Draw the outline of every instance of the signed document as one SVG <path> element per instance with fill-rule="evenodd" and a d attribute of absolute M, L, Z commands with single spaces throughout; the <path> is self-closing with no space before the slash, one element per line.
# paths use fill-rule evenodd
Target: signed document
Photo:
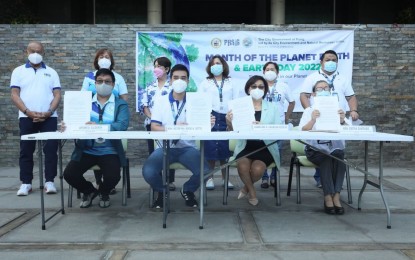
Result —
<path fill-rule="evenodd" d="M 339 108 L 339 102 L 337 96 L 326 96 L 322 97 L 314 97 L 314 103 L 313 107 L 320 111 L 320 116 L 316 120 L 315 127 L 315 131 L 326 131 L 335 132 L 339 131 L 340 123 L 340 117 L 338 112 Z"/>
<path fill-rule="evenodd" d="M 228 101 L 230 102 L 228 104 L 230 110 L 232 110 L 233 116 L 232 122 L 233 130 L 240 132 L 252 131 L 252 126 L 255 121 L 255 112 L 254 107 L 251 96 L 247 96 Z"/>
<path fill-rule="evenodd" d="M 66 131 L 74 131 L 79 130 L 81 126 L 85 126 L 86 122 L 90 121 L 90 117 L 92 100 L 92 91 L 65 91 L 64 98 L 64 103 L 63 120 L 67 127 Z"/>
<path fill-rule="evenodd" d="M 211 96 L 203 93 L 197 92 L 186 93 L 186 123 L 192 128 L 187 128 L 187 132 L 192 129 L 196 129 L 193 131 L 197 131 L 210 132 L 211 130 L 211 125 L 210 121 L 212 108 L 212 103 Z"/>

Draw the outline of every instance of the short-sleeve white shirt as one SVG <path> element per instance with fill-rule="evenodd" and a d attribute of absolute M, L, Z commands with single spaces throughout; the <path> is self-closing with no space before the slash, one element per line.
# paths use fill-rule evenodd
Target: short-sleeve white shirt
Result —
<path fill-rule="evenodd" d="M 231 78 L 226 78 L 223 83 L 222 94 L 222 105 L 220 101 L 219 91 L 222 81 L 217 82 L 217 86 L 213 79 L 206 79 L 200 83 L 197 91 L 207 93 L 211 95 L 212 99 L 212 107 L 213 111 L 223 114 L 226 114 L 228 111 L 228 102 L 241 96 L 240 89 L 232 85 L 232 81 Z"/>
<path fill-rule="evenodd" d="M 51 103 L 54 98 L 53 91 L 56 89 L 61 89 L 60 79 L 56 71 L 42 63 L 40 68 L 34 69 L 28 61 L 27 63 L 15 68 L 12 73 L 11 79 L 10 88 L 20 88 L 20 97 L 29 110 L 39 112 L 47 112 L 50 108 Z M 28 117 L 21 111 L 19 111 L 19 117 Z M 57 112 L 55 111 L 52 117 L 58 117 Z"/>
<path fill-rule="evenodd" d="M 186 96 L 182 101 L 178 101 L 174 100 L 173 95 L 173 90 L 168 95 L 160 96 L 155 102 L 153 108 L 151 121 L 159 124 L 163 126 L 174 125 L 174 121 L 177 114 L 181 111 L 177 119 L 177 122 L 186 122 Z M 196 147 L 194 140 L 179 140 L 172 148 Z M 184 101 L 184 107 L 181 108 L 183 104 Z"/>
<path fill-rule="evenodd" d="M 339 99 L 339 103 L 340 107 L 345 111 L 349 111 L 348 101 L 347 103 L 346 97 L 352 96 L 355 94 L 351 84 L 350 80 L 345 77 L 337 71 L 331 75 L 326 75 L 331 82 L 333 80 L 334 91 L 337 92 Z M 312 89 L 316 82 L 321 80 L 328 81 L 325 76 L 324 72 L 321 70 L 313 73 L 307 76 L 303 83 L 301 87 L 301 93 L 308 93 L 308 94 L 312 93 Z M 314 105 L 313 104 L 313 98 L 311 95 L 310 100 L 310 106 Z"/>
<path fill-rule="evenodd" d="M 288 85 L 287 84 L 283 82 L 278 81 L 271 86 L 269 86 L 269 91 L 266 96 L 265 99 L 270 102 L 275 102 L 278 107 L 279 111 L 281 111 L 280 115 L 281 117 L 282 122 L 285 122 L 285 100 L 289 103 L 295 101 L 291 92 Z"/>

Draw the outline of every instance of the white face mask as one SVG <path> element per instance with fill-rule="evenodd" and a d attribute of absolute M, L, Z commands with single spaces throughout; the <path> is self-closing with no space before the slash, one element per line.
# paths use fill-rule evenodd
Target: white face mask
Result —
<path fill-rule="evenodd" d="M 102 68 L 109 69 L 110 69 L 111 64 L 111 60 L 106 58 L 102 58 L 98 60 L 98 65 L 102 70 Z"/>
<path fill-rule="evenodd" d="M 218 76 L 222 74 L 223 70 L 223 65 L 221 64 L 214 64 L 216 65 L 212 65 L 210 69 L 211 73 L 215 76 Z"/>
<path fill-rule="evenodd" d="M 113 90 L 113 86 L 112 85 L 108 85 L 104 83 L 100 84 L 96 84 L 96 89 L 98 95 L 105 97 L 110 96 Z"/>
<path fill-rule="evenodd" d="M 253 88 L 250 92 L 250 95 L 253 99 L 258 100 L 263 98 L 264 94 L 264 90 L 262 90 L 258 88 L 254 89 Z"/>
<path fill-rule="evenodd" d="M 42 55 L 41 55 L 37 53 L 32 53 L 28 55 L 28 59 L 32 64 L 36 65 L 41 63 L 43 59 Z"/>
<path fill-rule="evenodd" d="M 178 80 L 174 80 L 172 83 L 173 90 L 177 93 L 181 93 L 185 91 L 187 87 L 187 82 L 181 79 L 176 79 Z"/>
<path fill-rule="evenodd" d="M 324 66 L 324 70 L 330 73 L 333 72 L 335 72 L 337 69 L 337 63 L 333 61 L 329 61 L 325 62 Z"/>
<path fill-rule="evenodd" d="M 271 71 L 266 71 L 264 74 L 264 78 L 268 81 L 274 81 L 277 77 L 277 76 L 276 72 L 269 70 Z"/>

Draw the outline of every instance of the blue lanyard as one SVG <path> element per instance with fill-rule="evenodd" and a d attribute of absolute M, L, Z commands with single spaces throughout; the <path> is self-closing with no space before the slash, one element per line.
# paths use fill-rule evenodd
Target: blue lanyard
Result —
<path fill-rule="evenodd" d="M 221 84 L 220 88 L 215 78 L 213 78 L 213 80 L 215 84 L 218 89 L 219 93 L 219 96 L 220 102 L 223 102 L 223 97 L 222 93 L 224 82 L 224 78 L 222 78 Z"/>
<path fill-rule="evenodd" d="M 334 74 L 332 79 L 330 80 L 327 75 L 323 73 L 323 75 L 319 70 L 319 74 L 320 74 L 324 76 L 328 82 L 329 84 L 330 90 L 333 90 L 334 92 L 334 85 L 333 83 L 335 79 L 338 74 L 338 72 L 335 74 Z"/>
<path fill-rule="evenodd" d="M 272 88 L 269 89 L 268 98 L 267 98 L 268 100 L 266 101 L 272 102 L 275 96 L 276 91 L 276 87 L 277 81 L 275 81 L 272 87 Z"/>
<path fill-rule="evenodd" d="M 175 112 L 174 105 L 174 103 L 176 103 L 177 108 L 179 103 L 178 102 L 178 101 L 173 102 L 169 103 L 171 104 L 171 109 L 174 121 L 174 125 L 176 125 L 178 119 L 183 109 L 186 102 L 184 99 L 181 105 L 179 109 L 178 107 L 178 109 L 177 115 Z"/>
<path fill-rule="evenodd" d="M 102 124 L 103 122 L 103 117 L 104 111 L 108 103 L 105 104 L 101 110 L 101 108 L 100 104 L 97 102 L 99 117 L 99 123 Z"/>

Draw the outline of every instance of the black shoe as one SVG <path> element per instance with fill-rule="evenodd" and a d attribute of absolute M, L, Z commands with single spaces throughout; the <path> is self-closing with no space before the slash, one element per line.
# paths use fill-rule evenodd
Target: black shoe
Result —
<path fill-rule="evenodd" d="M 102 208 L 106 208 L 110 206 L 110 199 L 109 195 L 102 195 L 102 193 L 100 197 L 99 206 Z"/>
<path fill-rule="evenodd" d="M 262 182 L 260 186 L 262 189 L 268 189 L 269 187 L 268 181 L 269 180 L 265 179 L 263 180 L 262 181 Z"/>
<path fill-rule="evenodd" d="M 111 190 L 109 194 L 109 195 L 113 195 L 117 193 L 115 192 L 117 192 L 115 188 L 111 189 Z"/>
<path fill-rule="evenodd" d="M 344 213 L 345 212 L 343 207 L 342 206 L 338 207 L 334 205 L 335 213 L 339 215 L 343 215 Z"/>
<path fill-rule="evenodd" d="M 163 196 L 163 192 L 158 192 L 158 196 L 156 200 L 154 202 L 152 207 L 158 209 L 162 209 L 163 207 L 163 203 L 164 201 Z"/>
<path fill-rule="evenodd" d="M 332 207 L 327 207 L 324 201 L 324 207 L 325 213 L 332 215 L 333 215 L 337 212 L 335 212 L 335 208 L 334 206 Z"/>
<path fill-rule="evenodd" d="M 193 192 L 186 191 L 186 192 L 181 189 L 181 194 L 185 201 L 186 206 L 191 207 L 197 207 L 198 205 L 197 200 L 196 202 L 195 196 Z"/>
<path fill-rule="evenodd" d="M 96 189 L 94 192 L 86 194 L 83 194 L 82 199 L 82 201 L 80 205 L 80 208 L 87 208 L 91 206 L 92 204 L 93 199 L 97 197 L 98 193 L 98 192 Z"/>
<path fill-rule="evenodd" d="M 271 178 L 270 181 L 270 185 L 275 188 L 276 186 L 276 182 L 274 178 Z"/>

